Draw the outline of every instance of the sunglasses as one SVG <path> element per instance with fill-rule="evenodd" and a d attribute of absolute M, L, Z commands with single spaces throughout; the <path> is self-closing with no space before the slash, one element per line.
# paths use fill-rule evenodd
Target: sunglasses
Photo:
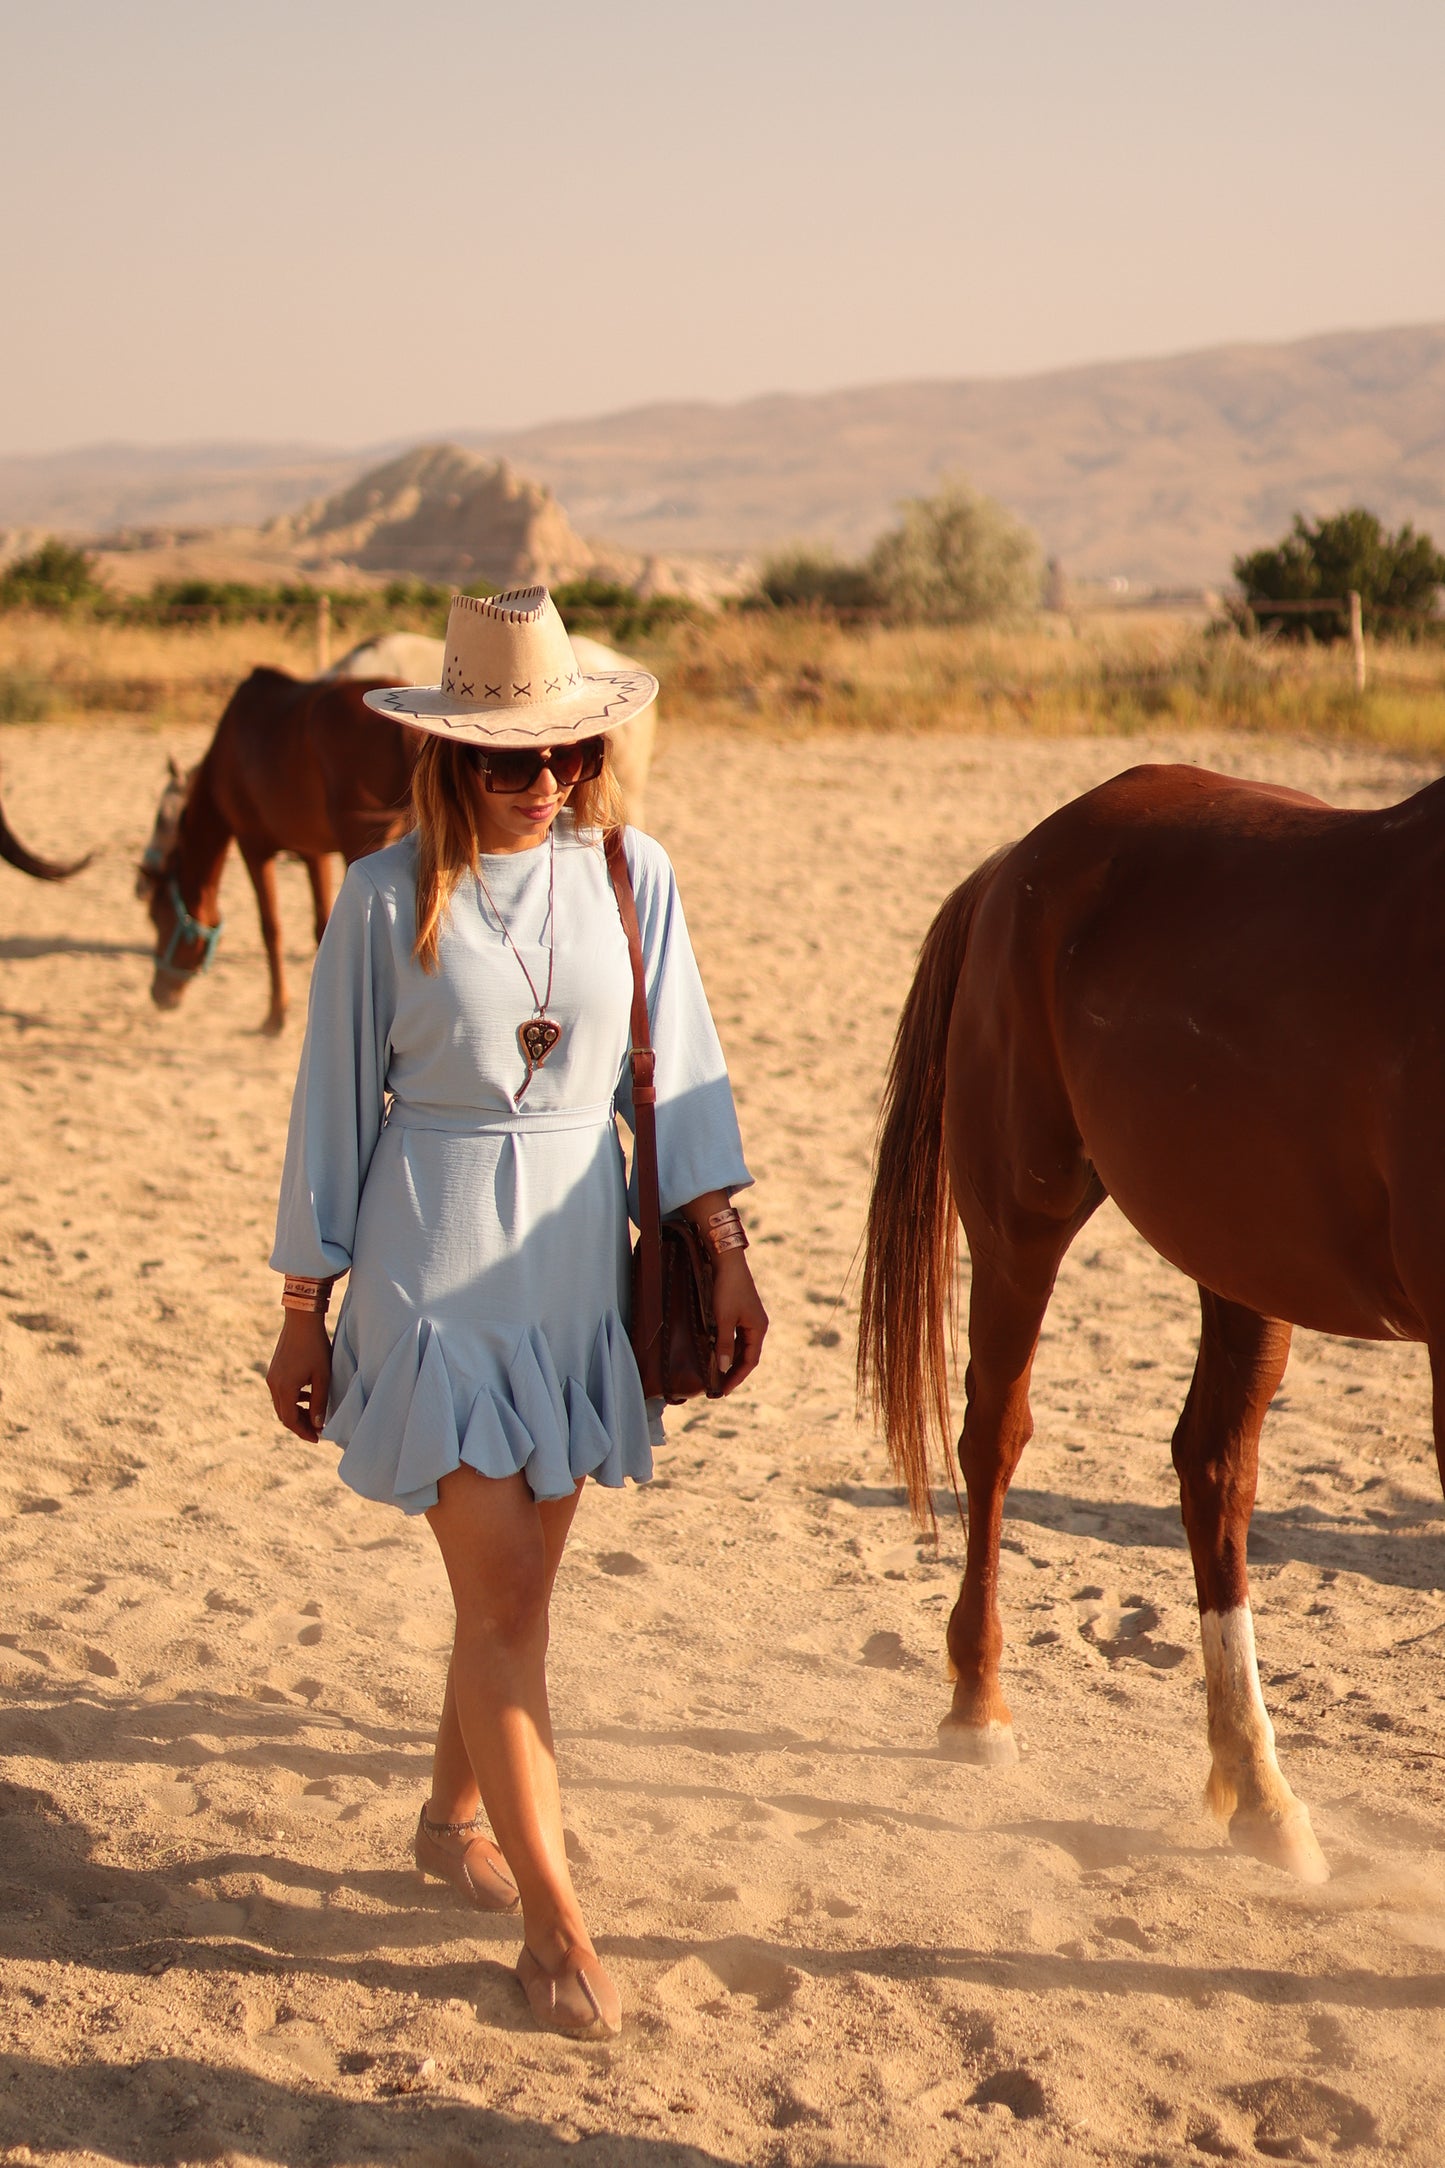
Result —
<path fill-rule="evenodd" d="M 537 782 L 545 767 L 551 774 L 559 791 L 600 777 L 605 761 L 605 739 L 596 737 L 549 750 L 471 748 L 471 757 L 489 793 L 512 795 L 527 791 Z"/>

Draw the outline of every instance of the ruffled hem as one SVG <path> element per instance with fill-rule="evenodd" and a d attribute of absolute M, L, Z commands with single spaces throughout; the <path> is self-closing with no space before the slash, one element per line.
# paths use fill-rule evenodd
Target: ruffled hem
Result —
<path fill-rule="evenodd" d="M 588 1476 L 608 1487 L 650 1480 L 656 1431 L 625 1328 L 616 1310 L 605 1313 L 598 1325 L 585 1380 L 559 1374 L 546 1339 L 536 1327 L 525 1332 L 493 1381 L 480 1384 L 448 1362 L 441 1329 L 424 1316 L 392 1346 L 368 1394 L 341 1328 L 337 1336 L 337 1369 L 352 1372 L 323 1434 L 343 1448 L 338 1473 L 359 1494 L 418 1515 L 437 1503 L 439 1481 L 463 1463 L 494 1479 L 522 1473 L 538 1501 L 570 1497 L 578 1481 Z"/>

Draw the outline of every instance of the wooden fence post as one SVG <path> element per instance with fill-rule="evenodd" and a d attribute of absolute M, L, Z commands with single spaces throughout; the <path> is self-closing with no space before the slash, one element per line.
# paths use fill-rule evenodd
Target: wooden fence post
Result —
<path fill-rule="evenodd" d="M 318 676 L 325 672 L 330 663 L 331 604 L 329 594 L 324 592 L 318 596 L 316 610 L 316 671 Z"/>
<path fill-rule="evenodd" d="M 1366 658 L 1364 641 L 1361 596 L 1358 590 L 1350 590 L 1348 594 L 1349 618 L 1349 629 L 1354 665 L 1354 682 L 1357 693 L 1363 694 L 1366 688 Z"/>

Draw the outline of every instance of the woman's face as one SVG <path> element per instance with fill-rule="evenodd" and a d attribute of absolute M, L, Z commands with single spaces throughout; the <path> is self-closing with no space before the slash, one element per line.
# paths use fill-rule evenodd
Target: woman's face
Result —
<path fill-rule="evenodd" d="M 535 848 L 546 839 L 557 816 L 571 796 L 570 788 L 559 788 L 549 767 L 543 766 L 533 783 L 519 793 L 488 790 L 484 773 L 479 767 L 475 775 L 480 843 L 484 853 L 505 853 Z"/>

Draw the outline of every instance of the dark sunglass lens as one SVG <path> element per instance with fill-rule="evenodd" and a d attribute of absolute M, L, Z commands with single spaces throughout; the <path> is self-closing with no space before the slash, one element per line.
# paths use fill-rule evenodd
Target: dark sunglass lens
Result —
<path fill-rule="evenodd" d="M 582 782 L 595 780 L 601 775 L 605 757 L 605 740 L 599 737 L 584 741 L 576 748 L 581 756 L 581 763 L 576 780 Z"/>
<path fill-rule="evenodd" d="M 517 794 L 529 788 L 540 775 L 542 761 L 537 753 L 524 749 L 490 751 L 485 758 L 485 774 L 488 789 L 494 793 Z"/>
<path fill-rule="evenodd" d="M 581 746 L 574 744 L 558 748 L 551 753 L 547 763 L 559 789 L 570 788 L 581 780 L 584 770 Z"/>

